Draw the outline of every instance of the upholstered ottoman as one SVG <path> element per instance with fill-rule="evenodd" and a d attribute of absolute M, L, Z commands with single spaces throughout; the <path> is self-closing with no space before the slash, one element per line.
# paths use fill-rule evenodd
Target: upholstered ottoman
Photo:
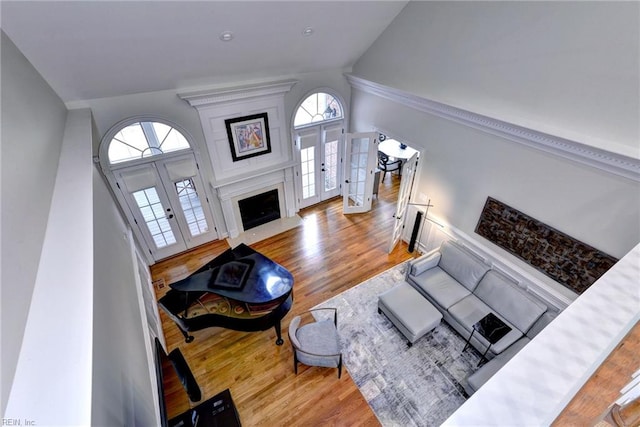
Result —
<path fill-rule="evenodd" d="M 378 303 L 378 312 L 383 313 L 408 340 L 408 346 L 410 346 L 417 340 L 436 327 L 440 322 L 442 318 L 441 314 L 431 303 L 409 284 L 405 282 L 402 282 L 379 296 Z"/>

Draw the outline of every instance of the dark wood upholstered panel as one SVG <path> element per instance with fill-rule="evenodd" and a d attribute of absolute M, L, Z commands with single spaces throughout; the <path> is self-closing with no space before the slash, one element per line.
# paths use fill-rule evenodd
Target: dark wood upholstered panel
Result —
<path fill-rule="evenodd" d="M 495 199 L 488 197 L 476 227 L 475 232 L 521 259 L 559 283 L 579 294 L 583 292 L 603 274 L 617 262 L 615 258 L 569 236 Z"/>

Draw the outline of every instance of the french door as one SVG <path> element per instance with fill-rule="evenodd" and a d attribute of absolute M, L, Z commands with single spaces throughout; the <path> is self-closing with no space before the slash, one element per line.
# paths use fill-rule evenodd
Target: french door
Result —
<path fill-rule="evenodd" d="M 340 194 L 340 185 L 342 172 L 340 167 L 343 130 L 342 121 L 337 123 L 313 126 L 296 132 L 296 146 L 299 152 L 299 169 L 297 179 L 297 183 L 299 198 L 299 207 L 303 208 L 320 202 L 336 196 Z"/>
<path fill-rule="evenodd" d="M 187 154 L 164 159 L 160 159 L 136 166 L 127 167 L 113 171 L 116 183 L 135 223 L 154 260 L 158 260 L 181 252 L 217 238 L 217 233 L 214 225 L 213 218 L 204 189 L 204 184 L 200 176 L 194 154 Z"/>
<path fill-rule="evenodd" d="M 401 237 L 405 224 L 405 216 L 410 198 L 418 161 L 418 154 L 416 153 L 403 164 L 402 169 L 402 175 L 396 209 L 394 217 L 395 220 L 390 244 L 388 252 L 391 253 L 399 241 Z"/>
<path fill-rule="evenodd" d="M 359 213 L 369 211 L 371 208 L 376 165 L 378 140 L 377 139 L 378 134 L 374 132 L 360 133 L 347 134 L 345 138 L 345 160 L 344 164 L 345 188 L 343 192 L 343 213 L 347 214 L 352 213 Z"/>

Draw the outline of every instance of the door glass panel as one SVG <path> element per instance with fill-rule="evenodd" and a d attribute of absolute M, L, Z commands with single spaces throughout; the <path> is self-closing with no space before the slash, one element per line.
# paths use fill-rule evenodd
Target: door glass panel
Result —
<path fill-rule="evenodd" d="M 188 225 L 190 233 L 192 237 L 208 232 L 209 228 L 206 219 L 201 203 L 200 199 L 197 193 L 192 179 L 188 178 L 175 183 L 175 187 L 179 198 L 181 207 Z"/>
<path fill-rule="evenodd" d="M 164 216 L 164 210 L 163 206 L 159 203 L 158 203 L 151 205 L 153 212 L 153 214 L 155 218 L 163 218 Z"/>
<path fill-rule="evenodd" d="M 338 168 L 338 140 L 327 142 L 324 144 L 325 154 L 325 163 L 324 170 L 325 168 L 324 185 L 324 191 L 329 191 L 337 188 Z"/>
<path fill-rule="evenodd" d="M 315 147 L 301 149 L 301 163 L 302 185 L 303 199 L 316 196 L 315 183 Z"/>
<path fill-rule="evenodd" d="M 349 177 L 348 184 L 348 192 L 345 196 L 345 208 L 363 208 L 366 204 L 370 203 L 370 198 L 367 197 L 367 185 L 369 165 L 369 156 L 370 158 L 369 148 L 372 141 L 370 138 L 363 138 L 357 137 L 350 139 L 348 146 L 349 151 L 348 156 L 348 173 Z"/>
<path fill-rule="evenodd" d="M 175 243 L 177 242 L 166 217 L 164 209 L 160 202 L 156 189 L 152 187 L 132 193 L 134 198 L 144 218 L 147 227 L 158 249 Z"/>

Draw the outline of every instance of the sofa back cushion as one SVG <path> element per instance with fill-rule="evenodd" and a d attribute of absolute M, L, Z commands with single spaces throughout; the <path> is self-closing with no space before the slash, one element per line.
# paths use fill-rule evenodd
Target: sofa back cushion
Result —
<path fill-rule="evenodd" d="M 494 270 L 490 270 L 481 280 L 474 292 L 476 296 L 511 323 L 522 332 L 526 333 L 541 315 L 547 311 L 547 306 L 530 296 L 522 289 L 515 282 Z"/>
<path fill-rule="evenodd" d="M 446 241 L 442 243 L 440 250 L 441 256 L 438 266 L 472 292 L 473 292 L 481 278 L 483 277 L 490 267 L 483 262 L 479 258 L 465 250 L 453 242 Z"/>
<path fill-rule="evenodd" d="M 413 276 L 417 276 L 434 267 L 438 266 L 441 256 L 440 252 L 432 252 L 434 253 L 427 254 L 415 260 L 410 262 L 409 274 Z"/>
<path fill-rule="evenodd" d="M 536 321 L 526 333 L 528 338 L 532 339 L 543 329 L 557 317 L 557 313 L 552 312 L 548 310 Z"/>

